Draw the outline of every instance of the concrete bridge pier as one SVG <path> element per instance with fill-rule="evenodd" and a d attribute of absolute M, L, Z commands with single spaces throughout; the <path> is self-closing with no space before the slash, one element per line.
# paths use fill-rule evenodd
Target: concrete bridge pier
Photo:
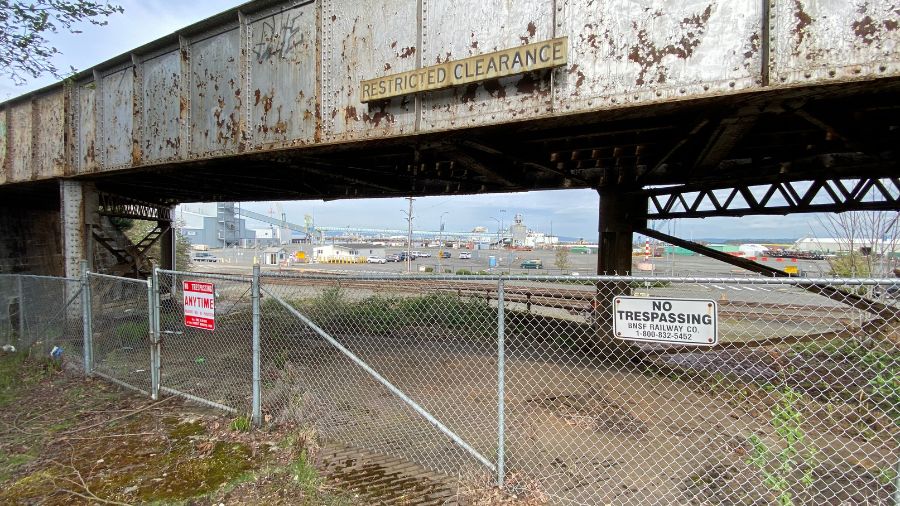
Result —
<path fill-rule="evenodd" d="M 82 259 L 87 259 L 89 268 L 93 269 L 92 227 L 99 224 L 99 207 L 97 190 L 92 183 L 70 180 L 60 180 L 60 217 L 63 259 L 63 274 L 67 277 L 74 278 L 80 276 L 81 264 Z"/>

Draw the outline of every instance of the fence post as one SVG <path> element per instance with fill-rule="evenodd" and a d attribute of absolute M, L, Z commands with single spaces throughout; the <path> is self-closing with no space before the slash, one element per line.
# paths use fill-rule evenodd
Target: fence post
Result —
<path fill-rule="evenodd" d="M 92 308 L 90 282 L 89 277 L 88 264 L 87 260 L 81 260 L 81 298 L 83 318 L 83 358 L 85 375 L 92 376 L 93 366 L 92 314 Z"/>
<path fill-rule="evenodd" d="M 151 276 L 148 280 L 148 303 L 149 315 L 148 315 L 150 335 L 151 385 L 151 397 L 154 401 L 158 399 L 160 384 L 160 325 L 159 280 L 156 266 L 154 266 Z"/>
<path fill-rule="evenodd" d="M 26 340 L 25 304 L 23 281 L 23 275 L 17 275 L 17 281 L 19 297 L 18 335 L 17 345 L 24 354 L 24 344 Z"/>
<path fill-rule="evenodd" d="M 260 385 L 261 381 L 260 350 L 260 268 L 259 264 L 254 264 L 251 284 L 252 312 L 252 420 L 255 425 L 260 426 L 262 421 L 261 412 L 261 392 Z"/>
<path fill-rule="evenodd" d="M 497 324 L 498 334 L 497 338 L 498 354 L 498 441 L 497 462 L 496 466 L 497 472 L 497 486 L 503 488 L 505 479 L 505 312 L 504 289 L 504 282 L 502 276 L 498 280 L 498 315 Z"/>

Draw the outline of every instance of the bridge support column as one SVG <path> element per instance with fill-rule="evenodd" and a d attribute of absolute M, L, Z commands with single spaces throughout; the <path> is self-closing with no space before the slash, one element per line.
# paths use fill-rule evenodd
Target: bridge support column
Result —
<path fill-rule="evenodd" d="M 78 278 L 81 274 L 81 260 L 87 260 L 89 268 L 93 269 L 93 260 L 91 236 L 91 227 L 99 222 L 98 205 L 98 197 L 94 184 L 71 180 L 61 180 L 60 185 L 60 217 L 63 259 L 63 269 L 65 277 Z"/>
<path fill-rule="evenodd" d="M 604 188 L 598 190 L 599 198 L 599 219 L 598 260 L 597 275 L 627 275 L 631 273 L 633 236 L 635 231 L 645 228 L 647 223 L 647 209 L 648 201 L 646 197 L 637 197 L 629 195 L 617 188 Z"/>
<path fill-rule="evenodd" d="M 598 275 L 631 275 L 633 235 L 635 231 L 645 228 L 648 202 L 646 197 L 634 197 L 617 188 L 598 188 L 599 204 Z M 619 340 L 612 336 L 613 297 L 620 295 L 630 295 L 630 288 L 627 282 L 599 282 L 597 288 L 596 312 L 598 324 L 597 333 L 598 340 L 606 347 L 606 351 L 619 359 L 626 356 L 630 360 L 634 360 L 641 355 L 639 350 L 627 342 Z"/>
<path fill-rule="evenodd" d="M 159 262 L 160 268 L 173 271 L 176 267 L 176 246 L 175 229 L 172 221 L 158 221 L 158 225 L 162 228 L 163 232 L 159 239 L 160 249 L 160 257 Z M 174 215 L 174 211 L 170 214 Z"/>

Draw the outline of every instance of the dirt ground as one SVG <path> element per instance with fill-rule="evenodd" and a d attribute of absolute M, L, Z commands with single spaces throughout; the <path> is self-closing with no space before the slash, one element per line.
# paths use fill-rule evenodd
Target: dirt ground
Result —
<path fill-rule="evenodd" d="M 153 401 L 99 379 L 85 379 L 75 371 L 62 371 L 57 363 L 25 360 L 15 355 L 0 355 L 0 504 L 70 505 L 75 504 L 313 504 L 420 504 L 423 491 L 433 498 L 432 504 L 539 504 L 540 498 L 517 499 L 490 489 L 490 484 L 467 483 L 452 490 L 444 483 L 416 476 L 414 471 L 388 473 L 383 467 L 345 454 L 339 463 L 315 433 L 286 423 L 248 431 L 245 418 L 234 418 L 169 397 Z M 377 482 L 383 491 L 393 482 L 393 496 L 378 496 L 371 484 Z"/>

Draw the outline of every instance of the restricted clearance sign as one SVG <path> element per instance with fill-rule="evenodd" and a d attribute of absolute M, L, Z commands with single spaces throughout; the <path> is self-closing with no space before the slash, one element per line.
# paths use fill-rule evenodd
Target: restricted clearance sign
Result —
<path fill-rule="evenodd" d="M 617 338 L 627 340 L 696 346 L 711 346 L 717 344 L 717 303 L 712 300 L 660 298 L 644 297 L 623 297 L 614 297 L 614 333 Z"/>
<path fill-rule="evenodd" d="M 185 326 L 208 330 L 215 330 L 215 293 L 214 284 L 210 283 L 189 281 L 183 281 L 184 322 Z"/>

